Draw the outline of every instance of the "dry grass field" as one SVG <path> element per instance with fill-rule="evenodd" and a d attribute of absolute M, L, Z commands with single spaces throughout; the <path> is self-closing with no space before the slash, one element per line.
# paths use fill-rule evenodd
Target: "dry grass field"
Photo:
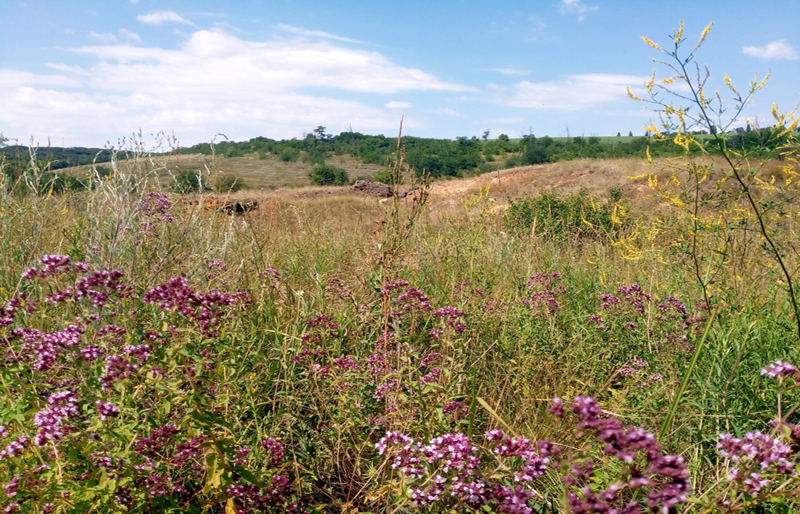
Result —
<path fill-rule="evenodd" d="M 213 180 L 216 174 L 232 175 L 244 181 L 246 187 L 252 189 L 262 189 L 293 188 L 312 185 L 308 175 L 313 165 L 299 160 L 292 162 L 284 162 L 274 155 L 268 155 L 263 159 L 254 156 L 228 158 L 223 156 L 210 156 L 199 154 L 173 155 L 156 156 L 138 162 L 143 171 L 157 170 L 160 180 L 165 184 L 170 183 L 173 174 L 179 173 L 183 170 L 203 173 Z M 386 167 L 374 164 L 365 164 L 350 156 L 333 156 L 326 163 L 345 169 L 352 180 L 358 177 L 369 178 Z M 78 176 L 84 176 L 90 172 L 89 167 L 64 168 L 64 172 Z M 132 165 L 127 161 L 119 161 L 120 166 Z"/>

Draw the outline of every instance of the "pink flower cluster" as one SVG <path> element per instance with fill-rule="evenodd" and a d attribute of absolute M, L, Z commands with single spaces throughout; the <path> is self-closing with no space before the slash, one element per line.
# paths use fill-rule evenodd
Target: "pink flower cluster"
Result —
<path fill-rule="evenodd" d="M 528 514 L 534 512 L 527 503 L 535 494 L 529 484 L 545 473 L 549 462 L 548 452 L 555 448 L 547 443 L 542 444 L 543 451 L 534 447 L 528 439 L 507 437 L 498 429 L 486 433 L 486 440 L 495 443 L 494 454 L 511 462 L 516 459 L 520 459 L 523 465 L 512 474 L 517 485 L 510 487 L 479 475 L 481 449 L 464 433 L 449 433 L 433 438 L 425 445 L 402 433 L 390 431 L 385 434 L 375 446 L 379 455 L 386 455 L 393 469 L 403 474 L 410 482 L 409 494 L 414 505 L 424 507 L 439 503 L 450 505 L 454 502 L 476 508 L 491 506 L 498 512 Z"/>
<path fill-rule="evenodd" d="M 757 431 L 747 432 L 743 438 L 736 438 L 729 434 L 721 434 L 717 446 L 720 455 L 731 460 L 736 465 L 728 471 L 728 479 L 742 482 L 751 494 L 756 494 L 763 488 L 770 484 L 772 481 L 761 476 L 765 474 L 796 475 L 795 463 L 788 459 L 795 453 L 791 446 L 782 442 L 778 439 Z"/>
<path fill-rule="evenodd" d="M 195 292 L 183 277 L 176 277 L 149 290 L 143 297 L 143 302 L 153 304 L 165 310 L 173 310 L 194 321 L 203 334 L 213 337 L 219 335 L 214 328 L 219 324 L 223 308 L 233 306 L 239 301 L 246 303 L 250 301 L 250 297 L 247 293 L 241 292 L 230 294 L 213 289 L 205 293 Z"/>
<path fill-rule="evenodd" d="M 580 488 L 580 493 L 569 492 L 567 496 L 568 505 L 572 512 L 616 512 L 630 514 L 643 512 L 638 502 L 632 501 L 616 507 L 623 499 L 621 492 L 627 489 L 647 489 L 645 508 L 655 512 L 670 512 L 676 505 L 685 502 L 691 489 L 688 468 L 682 457 L 674 455 L 664 455 L 654 435 L 641 428 L 625 425 L 616 418 L 605 413 L 593 397 L 577 397 L 571 407 L 572 412 L 578 416 L 580 428 L 594 433 L 599 440 L 605 443 L 605 453 L 629 465 L 626 479 L 621 483 L 613 484 L 598 494 L 587 487 L 593 474 L 593 464 L 590 459 L 572 466 L 569 474 L 562 479 L 566 485 Z M 637 463 L 643 461 L 645 465 L 642 469 Z"/>
<path fill-rule="evenodd" d="M 557 298 L 566 294 L 566 289 L 563 285 L 559 283 L 563 278 L 561 274 L 557 272 L 546 273 L 542 272 L 537 272 L 531 276 L 526 285 L 534 291 L 529 298 L 522 300 L 522 303 L 528 305 L 533 312 L 534 316 L 540 316 L 544 314 L 553 315 L 562 307 Z"/>

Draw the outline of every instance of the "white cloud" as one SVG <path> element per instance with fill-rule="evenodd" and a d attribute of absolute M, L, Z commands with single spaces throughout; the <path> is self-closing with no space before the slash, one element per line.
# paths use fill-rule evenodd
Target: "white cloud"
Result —
<path fill-rule="evenodd" d="M 172 22 L 193 25 L 190 21 L 182 17 L 173 11 L 156 11 L 154 12 L 137 16 L 137 20 L 143 23 L 155 25 L 159 25 L 165 22 Z"/>
<path fill-rule="evenodd" d="M 791 45 L 784 40 L 772 42 L 762 47 L 750 46 L 743 47 L 743 54 L 765 60 L 795 60 L 800 59 L 800 55 L 797 51 L 793 49 Z"/>
<path fill-rule="evenodd" d="M 641 85 L 648 77 L 606 74 L 583 74 L 569 76 L 560 81 L 538 82 L 523 81 L 511 86 L 490 86 L 494 93 L 494 102 L 515 107 L 572 111 L 582 110 L 628 99 L 626 88 L 630 86 L 633 91 L 641 89 Z"/>
<path fill-rule="evenodd" d="M 590 6 L 579 0 L 561 0 L 559 4 L 559 11 L 563 14 L 574 14 L 578 16 L 578 21 L 583 22 L 587 13 L 599 11 L 599 6 Z"/>
<path fill-rule="evenodd" d="M 97 33 L 92 31 L 88 33 L 89 37 L 94 40 L 107 43 L 112 42 L 118 41 L 116 35 L 108 33 Z"/>
<path fill-rule="evenodd" d="M 128 39 L 137 43 L 139 43 L 142 41 L 140 36 L 134 32 L 128 30 L 123 28 L 119 31 L 122 36 Z"/>
<path fill-rule="evenodd" d="M 0 91 L 10 88 L 28 86 L 67 86 L 71 87 L 80 85 L 79 81 L 63 75 L 45 75 L 35 74 L 23 71 L 0 68 Z"/>
<path fill-rule="evenodd" d="M 278 27 L 280 30 L 302 36 L 320 39 L 328 39 L 338 41 L 356 43 L 361 43 L 360 41 L 318 30 L 309 30 L 291 26 L 283 24 L 279 24 Z"/>
<path fill-rule="evenodd" d="M 500 74 L 512 76 L 525 76 L 530 74 L 530 70 L 515 67 L 511 66 L 506 66 L 508 67 L 489 68 L 484 71 L 499 73 Z"/>
<path fill-rule="evenodd" d="M 459 117 L 463 117 L 463 115 L 457 111 L 453 109 L 445 107 L 441 108 L 438 108 L 434 109 L 433 108 L 431 112 L 439 114 L 442 114 L 450 116 Z"/>
<path fill-rule="evenodd" d="M 443 81 L 419 69 L 400 67 L 379 53 L 342 47 L 332 42 L 293 40 L 246 41 L 224 32 L 200 30 L 194 33 L 176 50 L 127 44 L 91 45 L 71 49 L 76 53 L 96 59 L 86 69 L 63 63 L 48 63 L 59 75 L 36 75 L 0 69 L 0 95 L 7 100 L 0 114 L 0 126 L 8 126 L 7 135 L 51 137 L 72 144 L 92 145 L 141 128 L 146 133 L 162 130 L 175 133 L 185 145 L 208 140 L 214 133 L 221 132 L 236 140 L 262 135 L 273 137 L 293 137 L 320 124 L 335 132 L 350 124 L 357 130 L 383 131 L 396 129 L 397 115 L 391 112 L 392 103 L 382 106 L 386 99 L 375 105 L 337 98 L 342 91 L 385 95 L 406 91 L 473 91 L 471 87 Z M 419 126 L 419 120 L 407 120 L 407 126 Z M 80 85 L 80 90 L 66 88 Z"/>
<path fill-rule="evenodd" d="M 385 104 L 385 108 L 392 109 L 410 109 L 414 107 L 411 103 L 403 101 L 390 101 Z"/>

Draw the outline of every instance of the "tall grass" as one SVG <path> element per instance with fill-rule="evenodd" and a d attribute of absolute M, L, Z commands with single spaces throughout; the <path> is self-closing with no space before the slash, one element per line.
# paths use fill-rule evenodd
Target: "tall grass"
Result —
<path fill-rule="evenodd" d="M 592 488 L 602 492 L 626 475 L 626 469 L 576 426 L 594 421 L 552 415 L 552 398 L 596 397 L 615 419 L 656 432 L 662 427 L 708 317 L 690 267 L 655 252 L 630 261 L 606 239 L 551 237 L 545 232 L 510 232 L 485 193 L 463 199 L 461 215 L 438 217 L 435 204 L 428 204 L 417 223 L 401 224 L 413 206 L 345 197 L 304 200 L 279 199 L 241 217 L 207 212 L 175 195 L 147 191 L 147 175 L 129 174 L 119 171 L 92 191 L 76 195 L 18 195 L 2 191 L 0 301 L 11 308 L 0 334 L 5 346 L 0 414 L 6 444 L 28 436 L 23 451 L 0 460 L 0 479 L 17 492 L 2 501 L 9 509 L 68 512 L 344 511 L 355 512 L 444 511 L 470 508 L 470 500 L 436 492 L 430 475 L 416 479 L 391 467 L 391 443 L 382 455 L 375 446 L 388 432 L 424 442 L 445 434 L 466 434 L 482 458 L 474 472 L 494 488 L 481 508 L 502 511 L 520 499 L 540 512 L 588 501 L 578 488 L 560 480 L 572 459 L 593 458 Z M 717 434 L 768 428 L 776 398 L 758 371 L 774 359 L 797 360 L 789 313 L 760 267 L 738 271 L 767 286 L 720 309 L 664 440 L 664 451 L 684 456 L 696 491 L 706 491 L 726 479 L 724 459 L 716 454 Z M 479 435 L 496 428 L 531 441 L 551 440 L 568 448 L 531 482 L 514 482 L 532 454 L 522 452 L 495 460 L 492 440 Z M 79 283 L 96 271 L 115 269 L 124 274 L 119 285 L 95 285 L 109 297 L 98 305 Z M 64 334 L 71 323 L 81 330 L 74 343 L 54 345 L 55 363 L 37 368 L 50 334 Z M 56 408 L 59 430 L 37 445 L 37 414 Z M 629 490 L 618 501 L 645 500 L 646 491 Z M 58 405 L 55 394 L 66 391 L 74 396 Z M 657 241 L 668 249 L 668 233 Z M 79 356 L 97 351 L 95 360 Z"/>
<path fill-rule="evenodd" d="M 425 184 L 404 199 L 380 200 L 330 194 L 315 198 L 274 197 L 239 217 L 203 210 L 203 201 L 161 191 L 159 177 L 174 170 L 148 153 L 137 138 L 124 162 L 113 155 L 110 175 L 96 173 L 91 190 L 63 196 L 31 185 L 43 184 L 36 162 L 21 179 L 28 187 L 0 187 L 0 480 L 6 487 L 0 506 L 8 512 L 350 512 L 792 512 L 798 509 L 796 475 L 800 447 L 794 311 L 781 268 L 763 265 L 764 247 L 752 235 L 753 217 L 730 218 L 746 199 L 723 203 L 725 188 L 709 190 L 695 181 L 695 199 L 710 192 L 724 221 L 715 228 L 698 215 L 714 215 L 712 201 L 686 201 L 679 191 L 664 191 L 657 173 L 650 180 L 657 193 L 676 209 L 637 210 L 624 196 L 600 205 L 585 195 L 522 200 L 506 213 L 497 210 L 488 186 L 454 202 L 431 195 Z M 795 217 L 786 213 L 769 234 L 787 249 L 796 246 Z M 396 184 L 406 170 L 399 138 L 392 176 Z M 784 191 L 761 188 L 761 201 L 773 193 L 785 205 Z M 689 164 L 690 180 L 708 166 Z"/>

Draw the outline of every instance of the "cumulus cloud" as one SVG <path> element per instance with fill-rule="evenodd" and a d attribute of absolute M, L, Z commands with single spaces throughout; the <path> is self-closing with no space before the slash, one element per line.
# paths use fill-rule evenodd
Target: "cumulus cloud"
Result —
<path fill-rule="evenodd" d="M 102 42 L 116 42 L 117 40 L 116 35 L 108 33 L 97 33 L 93 31 L 89 31 L 88 35 L 91 39 Z"/>
<path fill-rule="evenodd" d="M 165 22 L 171 22 L 192 25 L 194 24 L 173 11 L 156 11 L 154 12 L 137 16 L 137 20 L 143 23 L 154 25 L 159 25 Z"/>
<path fill-rule="evenodd" d="M 563 14 L 569 14 L 578 15 L 578 22 L 583 22 L 587 13 L 595 12 L 599 10 L 599 6 L 590 6 L 579 0 L 561 0 L 559 4 L 559 11 Z"/>
<path fill-rule="evenodd" d="M 485 69 L 485 71 L 497 73 L 505 75 L 514 76 L 525 76 L 530 74 L 530 70 L 515 67 L 511 66 L 505 67 L 491 68 Z"/>
<path fill-rule="evenodd" d="M 120 34 L 124 37 L 134 42 L 139 43 L 142 41 L 140 36 L 134 32 L 130 31 L 126 29 L 120 29 Z"/>
<path fill-rule="evenodd" d="M 394 130 L 398 121 L 391 109 L 404 103 L 396 101 L 374 105 L 341 98 L 341 91 L 384 95 L 407 91 L 472 91 L 471 87 L 443 81 L 419 69 L 398 66 L 380 53 L 343 47 L 328 41 L 285 40 L 247 41 L 221 31 L 200 30 L 193 34 L 176 50 L 125 44 L 84 46 L 71 49 L 76 53 L 93 59 L 94 63 L 82 69 L 65 63 L 49 63 L 48 67 L 60 73 L 52 75 L 37 75 L 0 69 L 0 95 L 6 99 L 6 108 L 0 111 L 0 123 L 20 135 L 35 134 L 41 136 L 66 137 L 68 144 L 93 144 L 142 128 L 145 132 L 174 131 L 185 144 L 208 140 L 214 133 L 221 132 L 236 140 L 265 134 L 270 137 L 294 137 L 311 127 L 322 125 L 334 130 L 350 124 L 358 130 Z"/>
<path fill-rule="evenodd" d="M 385 108 L 394 109 L 410 109 L 414 106 L 411 103 L 403 101 L 390 101 L 385 104 Z"/>
<path fill-rule="evenodd" d="M 626 87 L 637 90 L 634 86 L 642 83 L 649 78 L 639 76 L 604 74 L 571 75 L 562 80 L 556 81 L 538 82 L 522 81 L 512 86 L 502 86 L 494 85 L 490 87 L 494 92 L 494 102 L 514 107 L 576 111 L 599 106 L 610 103 L 623 101 L 627 98 Z"/>
<path fill-rule="evenodd" d="M 463 117 L 463 115 L 457 111 L 451 108 L 444 107 L 442 108 L 438 108 L 434 109 L 433 108 L 431 112 L 438 114 L 443 114 L 449 116 L 459 117 Z"/>
<path fill-rule="evenodd" d="M 743 47 L 743 54 L 764 60 L 795 60 L 800 59 L 800 55 L 789 43 L 784 40 L 772 42 L 764 46 L 759 47 L 753 46 L 747 46 Z"/>
<path fill-rule="evenodd" d="M 302 36 L 306 36 L 317 39 L 319 38 L 345 42 L 357 43 L 361 43 L 360 41 L 318 30 L 308 30 L 279 23 L 278 28 L 283 31 Z"/>

